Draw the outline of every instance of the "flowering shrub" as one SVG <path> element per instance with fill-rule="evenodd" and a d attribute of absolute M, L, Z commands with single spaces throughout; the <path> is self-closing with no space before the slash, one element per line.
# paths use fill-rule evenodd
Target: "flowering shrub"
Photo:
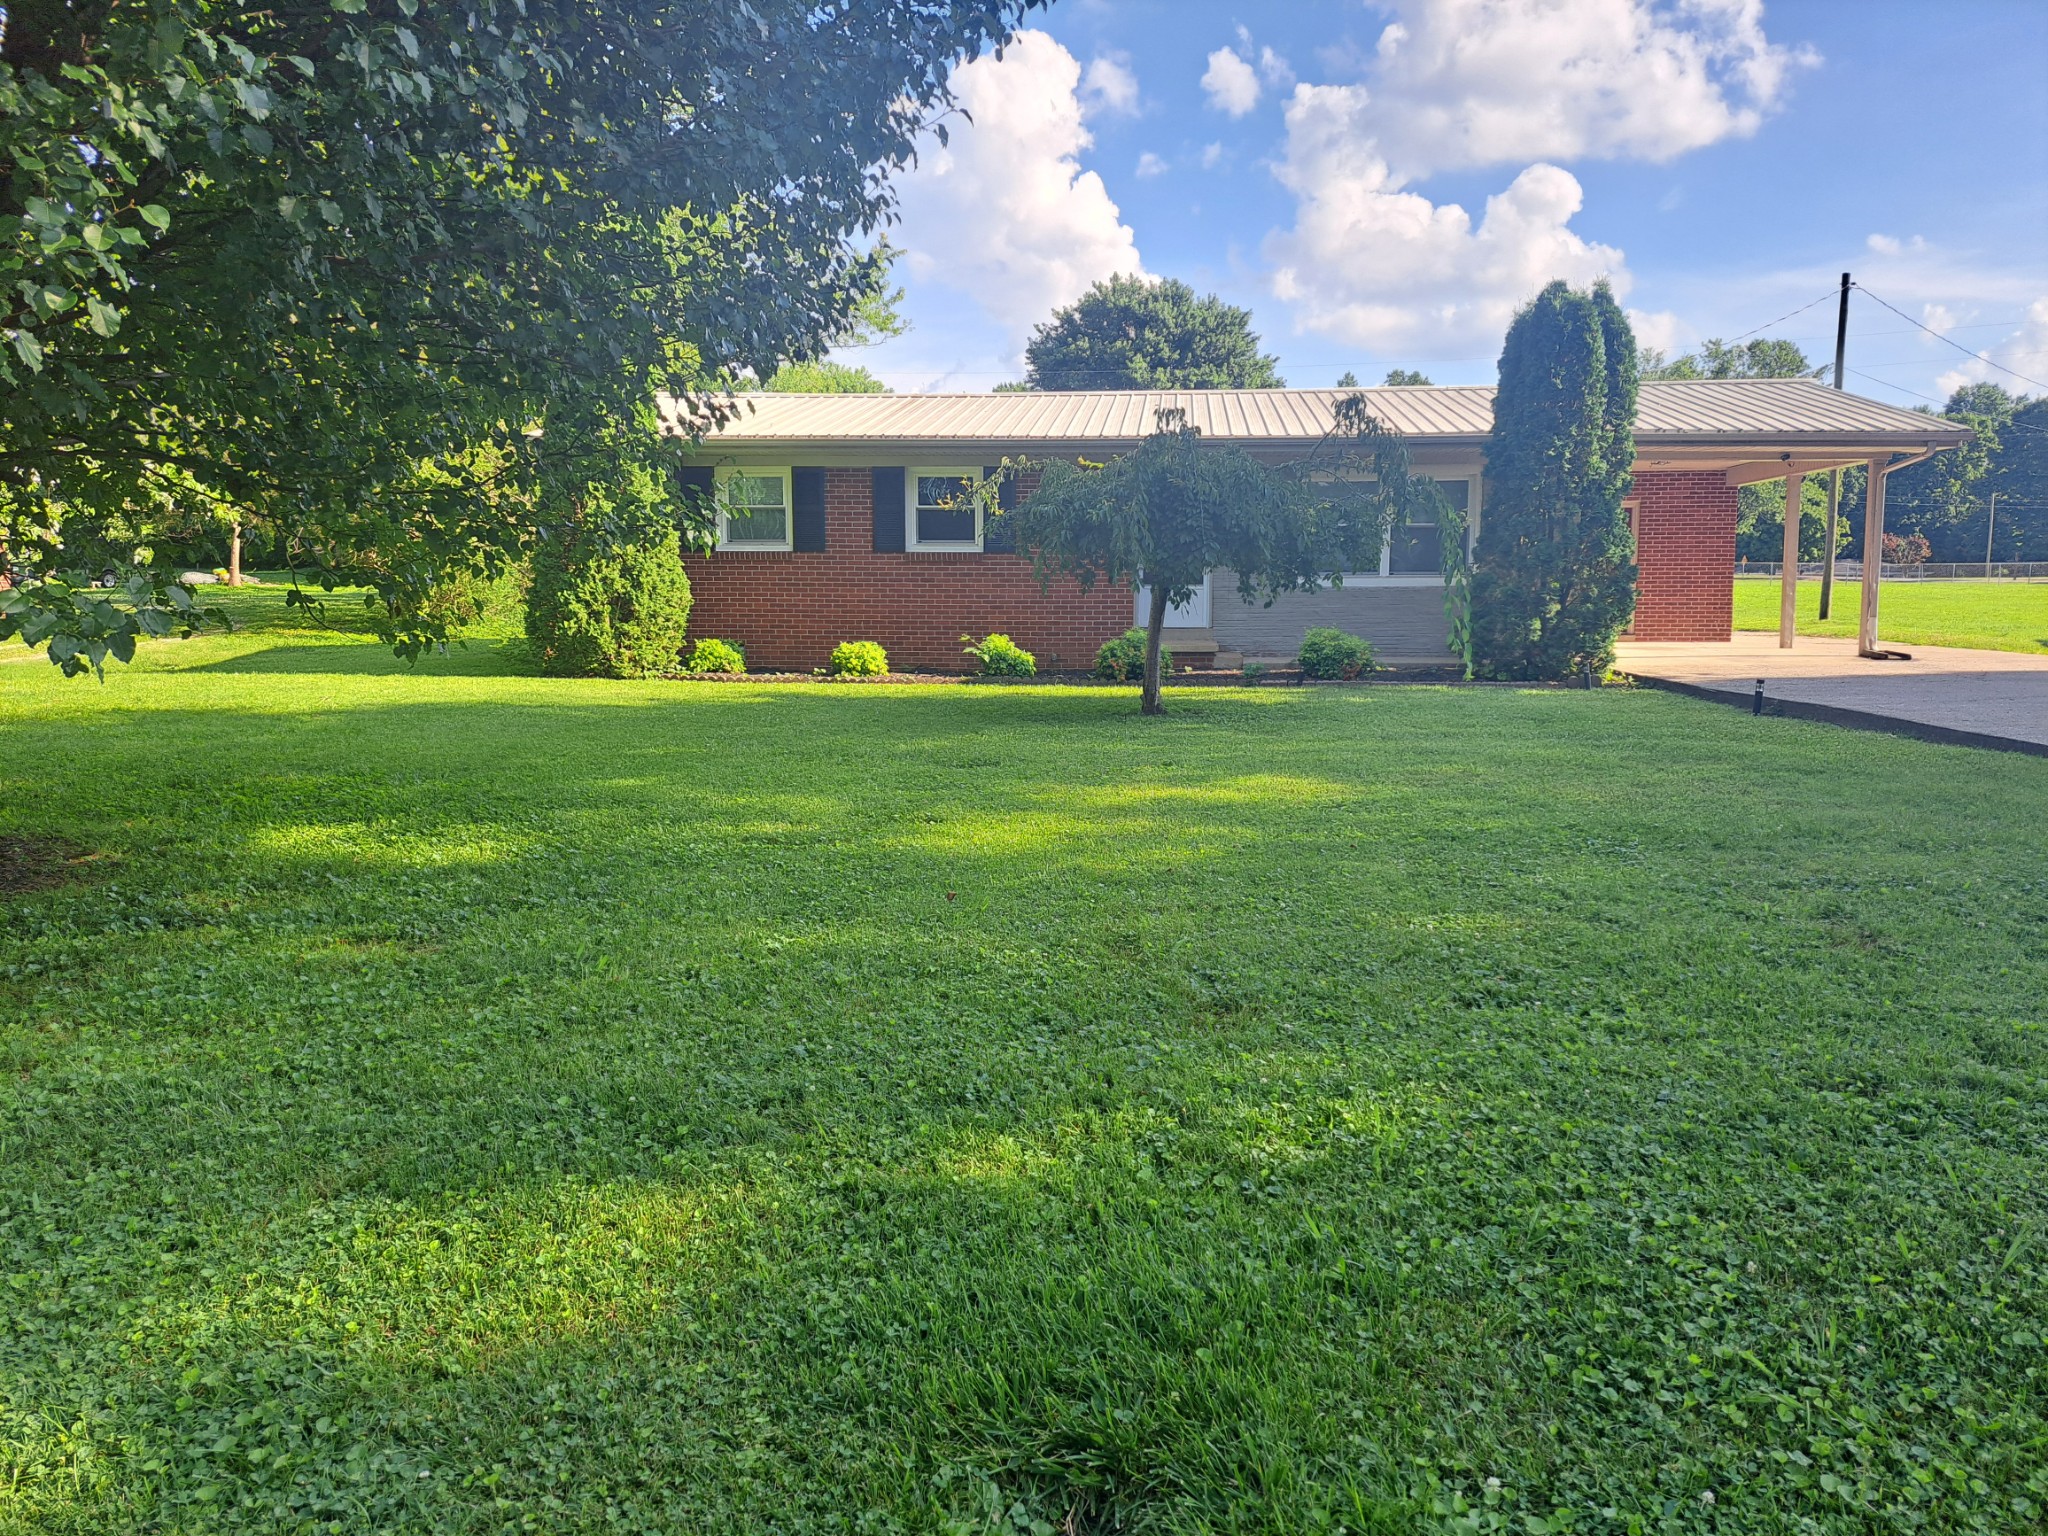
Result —
<path fill-rule="evenodd" d="M 1883 559 L 1886 564 L 1915 565 L 1927 563 L 1931 556 L 1931 545 L 1925 537 L 1919 534 L 1897 535 L 1888 533 L 1883 536 Z"/>

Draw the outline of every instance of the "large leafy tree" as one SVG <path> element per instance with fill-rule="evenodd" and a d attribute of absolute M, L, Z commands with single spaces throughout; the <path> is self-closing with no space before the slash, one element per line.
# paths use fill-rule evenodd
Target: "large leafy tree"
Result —
<path fill-rule="evenodd" d="M 1937 561 L 1982 559 L 1990 492 L 1997 488 L 1998 468 L 2010 448 L 2019 447 L 2026 434 L 2010 430 L 2016 414 L 2027 402 L 1996 383 L 1977 383 L 1954 390 L 1940 413 L 1944 418 L 1970 426 L 1975 436 L 1959 448 L 1938 454 L 1887 478 L 1887 525 L 1893 532 L 1926 536 Z"/>
<path fill-rule="evenodd" d="M 1990 492 L 1999 494 L 1994 557 L 2005 560 L 2048 560 L 2048 396 L 2020 403 L 2004 426 L 1999 451 L 1982 488 L 1988 513 Z"/>
<path fill-rule="evenodd" d="M 1471 575 L 1473 668 L 1481 676 L 1504 679 L 1559 679 L 1611 664 L 1615 636 L 1628 620 L 1634 604 L 1634 553 L 1622 504 L 1631 480 L 1639 353 L 1627 320 L 1605 281 L 1582 293 L 1557 280 L 1516 316 L 1505 339 L 1486 460 L 1488 495 Z"/>
<path fill-rule="evenodd" d="M 804 0 L 59 0 L 7 7 L 0 50 L 0 513 L 21 530 L 48 526 L 66 504 L 132 508 L 169 492 L 262 510 L 328 576 L 372 581 L 387 630 L 404 645 L 435 637 L 417 598 L 449 567 L 492 568 L 547 535 L 534 510 L 658 466 L 664 452 L 658 399 L 685 431 L 718 415 L 717 380 L 816 357 L 857 322 L 887 263 L 869 239 L 894 208 L 888 178 L 944 103 L 949 64 L 1000 40 L 1033 0 L 916 0 L 887 6 Z"/>
<path fill-rule="evenodd" d="M 1275 357 L 1263 354 L 1248 311 L 1210 295 L 1199 295 L 1185 282 L 1119 275 L 1095 284 L 1086 294 L 1036 328 L 1026 348 L 1028 385 L 1040 390 L 1261 388 L 1282 386 Z"/>
<path fill-rule="evenodd" d="M 1811 362 L 1796 343 L 1782 338 L 1757 338 L 1733 344 L 1710 338 L 1696 352 L 1669 359 L 1658 349 L 1643 347 L 1639 353 L 1639 374 L 1644 380 L 1819 378 L 1826 369 Z"/>
<path fill-rule="evenodd" d="M 1449 517 L 1448 504 L 1434 481 L 1411 475 L 1404 443 L 1369 417 L 1355 396 L 1340 413 L 1340 434 L 1315 455 L 1295 464 L 1271 468 L 1237 447 L 1206 442 L 1180 411 L 1160 410 L 1156 430 L 1136 449 L 1103 464 L 1055 459 L 1034 465 L 1041 477 L 1035 492 L 998 521 L 1016 547 L 1029 550 L 1042 583 L 1057 574 L 1075 576 L 1084 588 L 1102 580 L 1148 590 L 1143 714 L 1160 714 L 1160 639 L 1169 607 L 1187 601 L 1213 569 L 1233 571 L 1243 600 L 1270 600 L 1281 592 L 1313 589 L 1377 562 L 1381 543 L 1397 515 L 1426 503 L 1434 519 Z"/>
<path fill-rule="evenodd" d="M 785 363 L 760 386 L 762 390 L 772 393 L 858 394 L 889 392 L 886 384 L 863 367 L 826 360 Z"/>

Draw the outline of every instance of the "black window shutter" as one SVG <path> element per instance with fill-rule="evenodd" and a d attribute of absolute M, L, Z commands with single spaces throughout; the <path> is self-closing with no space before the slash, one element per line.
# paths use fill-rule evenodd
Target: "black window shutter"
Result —
<path fill-rule="evenodd" d="M 1014 553 L 1015 543 L 1005 519 L 998 518 L 991 524 L 984 524 L 983 552 L 996 553 Z M 1013 508 L 1015 500 L 1015 485 L 1012 479 L 1004 478 L 998 488 L 998 506 L 1000 511 L 1007 512 Z M 985 479 L 993 479 L 1001 473 L 1001 466 L 986 466 L 983 471 Z"/>
<path fill-rule="evenodd" d="M 712 466 L 682 466 L 678 471 L 678 485 L 687 506 L 702 506 L 704 518 L 708 520 L 715 492 L 715 476 Z"/>
<path fill-rule="evenodd" d="M 826 469 L 798 467 L 793 470 L 792 503 L 792 548 L 800 552 L 818 552 L 826 550 Z"/>
<path fill-rule="evenodd" d="M 905 552 L 905 516 L 906 470 L 901 467 L 876 467 L 872 470 L 873 548 L 874 552 Z"/>

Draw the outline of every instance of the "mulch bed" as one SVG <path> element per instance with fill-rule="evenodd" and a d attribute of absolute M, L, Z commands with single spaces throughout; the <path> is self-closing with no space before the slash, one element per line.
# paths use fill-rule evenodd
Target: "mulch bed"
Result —
<path fill-rule="evenodd" d="M 0 834 L 0 897 L 28 894 L 53 888 L 83 877 L 89 872 L 88 866 L 99 857 L 67 839 L 13 834 Z"/>
<path fill-rule="evenodd" d="M 680 673 L 664 674 L 667 680 L 706 683 L 751 683 L 844 685 L 895 684 L 1095 687 L 1131 687 L 1136 683 L 1113 683 L 1086 672 L 1041 673 L 1032 677 L 984 677 L 975 675 L 919 672 L 893 672 L 874 676 L 836 677 L 813 673 L 776 672 L 712 674 Z M 1497 684 L 1469 683 L 1455 666 L 1392 668 L 1345 681 L 1305 679 L 1294 669 L 1271 669 L 1250 677 L 1238 670 L 1202 669 L 1172 673 L 1161 681 L 1167 687 L 1211 686 L 1240 687 L 1300 686 L 1325 687 L 1412 685 L 1502 686 Z"/>

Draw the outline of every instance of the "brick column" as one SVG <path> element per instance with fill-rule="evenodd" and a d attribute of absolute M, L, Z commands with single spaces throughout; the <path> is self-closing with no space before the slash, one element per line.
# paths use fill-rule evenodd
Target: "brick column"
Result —
<path fill-rule="evenodd" d="M 1728 641 L 1732 633 L 1732 592 L 1739 496 L 1720 471 L 1639 474 L 1635 481 L 1638 591 L 1632 637 L 1643 641 Z"/>

